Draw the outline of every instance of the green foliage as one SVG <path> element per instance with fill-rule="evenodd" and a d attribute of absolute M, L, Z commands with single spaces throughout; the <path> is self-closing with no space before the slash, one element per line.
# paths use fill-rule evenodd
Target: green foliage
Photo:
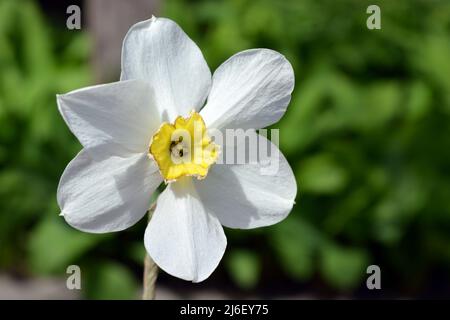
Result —
<path fill-rule="evenodd" d="M 100 238 L 105 238 L 105 235 L 95 235 L 83 233 L 76 230 L 67 225 L 63 220 L 57 219 L 53 216 L 49 216 L 43 220 L 34 228 L 29 237 L 29 249 L 30 265 L 33 272 L 40 273 L 57 273 L 61 271 L 61 267 L 68 266 L 78 259 L 90 249 L 98 243 Z"/>
<path fill-rule="evenodd" d="M 82 289 L 87 299 L 118 299 L 135 299 L 139 298 L 137 294 L 138 292 L 138 284 L 132 272 L 128 270 L 128 268 L 122 265 L 112 261 L 107 261 L 103 262 L 98 260 L 95 262 L 96 266 L 88 268 L 89 272 L 83 281 L 87 286 Z"/>
<path fill-rule="evenodd" d="M 347 291 L 364 285 L 365 270 L 369 262 L 379 263 L 384 273 L 400 280 L 390 284 L 403 289 L 427 285 L 420 280 L 429 278 L 436 269 L 449 271 L 448 246 L 450 239 L 450 101 L 450 3 L 446 1 L 377 1 L 381 8 L 382 30 L 368 30 L 366 26 L 366 10 L 371 1 L 297 0 L 272 1 L 268 0 L 196 1 L 166 1 L 164 15 L 176 20 L 200 46 L 212 70 L 237 51 L 257 47 L 266 47 L 279 51 L 291 61 L 296 75 L 296 85 L 290 106 L 282 121 L 273 126 L 280 129 L 280 144 L 295 172 L 299 187 L 297 203 L 289 218 L 280 224 L 263 231 L 279 268 L 293 279 L 304 282 L 318 276 L 331 287 Z M 241 270 L 228 265 L 233 279 L 238 279 Z M 238 242 L 251 243 L 255 234 L 247 235 Z M 229 255 L 234 255 L 232 243 L 229 247 Z"/>
<path fill-rule="evenodd" d="M 289 275 L 295 279 L 306 280 L 310 278 L 314 273 L 315 265 L 314 263 L 317 250 L 322 245 L 324 241 L 319 233 L 307 223 L 300 218 L 296 219 L 290 217 L 285 222 L 272 227 L 272 241 L 273 248 L 279 256 L 282 266 Z"/>
<path fill-rule="evenodd" d="M 258 256 L 253 252 L 246 250 L 242 250 L 236 249 L 231 252 L 228 256 L 227 264 L 230 271 L 233 279 L 241 288 L 246 289 L 250 289 L 254 287 L 258 282 L 260 274 L 261 269 L 260 260 Z"/>
<path fill-rule="evenodd" d="M 355 283 L 359 283 L 364 276 L 368 265 L 367 256 L 363 250 L 355 249 L 341 248 L 334 245 L 323 246 L 321 253 L 320 269 L 323 274 L 324 279 L 337 288 L 345 290 L 354 287 Z"/>
<path fill-rule="evenodd" d="M 309 192 L 319 194 L 331 194 L 340 192 L 346 185 L 348 179 L 345 170 L 335 163 L 331 156 L 324 154 L 318 154 L 310 157 L 302 161 L 299 166 L 298 177 L 299 183 L 301 183 L 303 192 Z"/>
<path fill-rule="evenodd" d="M 87 64 L 88 52 L 88 42 L 85 34 L 71 34 L 63 28 L 51 29 L 34 1 L 23 1 L 1 0 L 0 5 L 0 219 L 0 268 L 33 273 L 65 273 L 66 267 L 84 254 L 101 241 L 102 237 L 83 234 L 67 226 L 60 216 L 56 201 L 56 189 L 59 177 L 68 162 L 81 148 L 65 125 L 57 111 L 55 94 L 64 92 L 87 85 L 91 75 Z M 29 263 L 28 267 L 24 266 L 25 261 Z"/>
<path fill-rule="evenodd" d="M 366 29 L 366 8 L 372 1 L 340 0 L 232 0 L 208 1 L 165 0 L 162 15 L 174 19 L 197 42 L 212 70 L 237 51 L 257 47 L 266 47 L 279 51 L 291 61 L 296 73 L 296 87 L 286 115 L 275 127 L 280 129 L 280 145 L 295 173 L 300 188 L 292 214 L 280 224 L 250 232 L 227 232 L 230 243 L 221 266 L 239 288 L 249 290 L 263 286 L 269 278 L 281 281 L 287 275 L 292 285 L 321 282 L 329 288 L 349 292 L 363 286 L 368 264 L 375 263 L 392 279 L 389 287 L 408 294 L 410 288 L 424 288 L 435 270 L 450 271 L 450 9 L 449 1 L 417 0 L 377 1 L 382 11 L 382 30 Z M 117 234 L 104 236 L 83 234 L 67 226 L 59 215 L 55 197 L 59 178 L 65 167 L 81 148 L 57 112 L 55 94 L 90 85 L 90 72 L 88 64 L 89 42 L 85 33 L 50 24 L 33 1 L 0 0 L 0 269 L 29 274 L 65 274 L 68 264 L 79 264 L 84 275 L 83 294 L 90 298 L 136 298 L 144 250 L 142 238 L 145 221 L 130 230 Z M 450 283 L 448 276 L 440 282 Z"/>

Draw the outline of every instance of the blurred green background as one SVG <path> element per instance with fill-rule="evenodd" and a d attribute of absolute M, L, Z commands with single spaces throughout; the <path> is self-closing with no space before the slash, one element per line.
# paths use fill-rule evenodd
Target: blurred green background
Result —
<path fill-rule="evenodd" d="M 230 297 L 348 297 L 355 298 L 386 297 L 450 297 L 450 1 L 426 0 L 369 1 L 353 0 L 266 0 L 196 1 L 162 0 L 156 14 L 174 19 L 201 48 L 212 71 L 231 55 L 247 48 L 266 47 L 279 51 L 287 57 L 295 69 L 296 86 L 287 115 L 274 127 L 280 129 L 280 144 L 296 175 L 299 187 L 297 204 L 288 218 L 276 226 L 249 231 L 226 230 L 229 242 L 223 261 L 210 278 L 201 284 L 193 284 L 161 274 L 157 285 L 177 291 L 218 290 Z M 67 31 L 65 6 L 49 11 L 49 2 L 0 0 L 0 273 L 24 281 L 37 277 L 60 276 L 65 279 L 67 265 L 74 264 L 81 266 L 83 278 L 81 298 L 136 298 L 139 294 L 144 253 L 143 240 L 145 220 L 125 232 L 103 235 L 90 235 L 71 228 L 59 216 L 55 189 L 65 167 L 81 148 L 57 112 L 55 94 L 96 83 L 92 65 L 93 41 L 88 28 L 77 31 Z M 381 267 L 382 290 L 376 292 L 366 289 L 366 269 L 372 263 Z M 381 6 L 382 30 L 368 30 L 366 9 L 371 3 Z"/>

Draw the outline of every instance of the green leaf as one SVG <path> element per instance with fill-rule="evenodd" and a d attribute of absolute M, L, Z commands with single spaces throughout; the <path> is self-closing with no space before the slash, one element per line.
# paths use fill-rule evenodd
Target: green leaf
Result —
<path fill-rule="evenodd" d="M 146 251 L 143 240 L 138 242 L 130 243 L 130 248 L 128 252 L 128 256 L 131 257 L 129 258 L 139 265 L 143 265 L 146 253 Z"/>
<path fill-rule="evenodd" d="M 301 190 L 306 193 L 331 194 L 337 193 L 343 189 L 346 186 L 348 179 L 347 173 L 343 167 L 339 166 L 335 160 L 330 155 L 324 154 L 319 154 L 306 159 L 300 163 L 297 173 L 297 176 Z"/>
<path fill-rule="evenodd" d="M 127 299 L 137 299 L 138 295 L 138 284 L 132 273 L 122 265 L 114 262 L 100 262 L 96 261 L 95 266 L 87 271 L 87 275 L 84 282 L 85 288 L 85 295 L 90 299 L 102 299 L 106 300 Z"/>
<path fill-rule="evenodd" d="M 366 274 L 366 269 L 368 265 L 368 256 L 365 250 L 353 248 L 346 248 L 331 244 L 327 244 L 322 247 L 321 251 L 320 268 L 322 275 L 327 282 L 338 289 L 346 290 L 354 288 L 360 284 L 362 279 Z"/>
<path fill-rule="evenodd" d="M 429 87 L 427 87 L 425 83 L 418 81 L 412 84 L 409 89 L 409 94 L 408 99 L 405 106 L 406 106 L 407 118 L 411 120 L 417 120 L 423 117 L 428 112 L 430 107 L 431 99 L 432 94 Z"/>
<path fill-rule="evenodd" d="M 108 237 L 107 235 L 97 235 L 84 233 L 72 228 L 65 224 L 64 217 L 54 216 L 49 216 L 36 226 L 36 228 L 31 232 L 29 241 L 30 263 L 34 272 L 45 273 L 61 273 L 65 272 L 67 266 L 75 262 L 81 256 L 101 241 Z"/>
<path fill-rule="evenodd" d="M 401 88 L 397 82 L 391 81 L 387 82 L 379 82 L 366 87 L 363 90 L 363 94 L 360 99 L 364 102 L 358 110 L 355 117 L 356 127 L 364 131 L 370 130 L 382 127 L 388 124 L 399 112 L 403 104 Z"/>
<path fill-rule="evenodd" d="M 272 227 L 273 241 L 273 247 L 280 258 L 280 261 L 283 268 L 288 274 L 296 279 L 302 280 L 306 280 L 313 276 L 315 264 L 314 258 L 317 248 L 322 240 L 320 234 L 310 225 L 307 222 L 297 218 L 291 217 L 282 223 Z"/>

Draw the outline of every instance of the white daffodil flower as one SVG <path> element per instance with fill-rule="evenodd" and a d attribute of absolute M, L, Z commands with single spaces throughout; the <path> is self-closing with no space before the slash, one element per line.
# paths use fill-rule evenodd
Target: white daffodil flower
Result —
<path fill-rule="evenodd" d="M 130 227 L 143 217 L 151 204 L 151 195 L 164 180 L 167 186 L 157 199 L 156 208 L 145 232 L 145 247 L 158 266 L 171 275 L 195 282 L 203 281 L 214 271 L 223 256 L 227 242 L 222 225 L 231 228 L 249 229 L 271 225 L 284 219 L 292 209 L 297 190 L 295 178 L 285 158 L 280 154 L 278 172 L 274 175 L 261 175 L 259 163 L 237 164 L 216 164 L 220 146 L 224 150 L 227 145 L 215 146 L 205 129 L 259 129 L 277 122 L 285 112 L 294 86 L 294 74 L 291 65 L 280 53 L 267 49 L 246 50 L 231 57 L 216 70 L 213 77 L 200 50 L 175 22 L 168 19 L 152 17 L 131 27 L 123 42 L 121 82 L 88 87 L 57 96 L 59 110 L 68 126 L 84 147 L 81 152 L 69 163 L 62 176 L 57 191 L 57 199 L 63 216 L 70 225 L 85 232 L 100 233 L 119 231 Z M 174 132 L 182 130 L 192 136 L 194 124 L 198 126 L 203 134 L 199 149 L 203 151 L 200 161 L 194 161 L 188 156 L 186 161 L 175 163 L 174 159 L 190 154 L 191 148 L 182 138 L 173 139 Z"/>

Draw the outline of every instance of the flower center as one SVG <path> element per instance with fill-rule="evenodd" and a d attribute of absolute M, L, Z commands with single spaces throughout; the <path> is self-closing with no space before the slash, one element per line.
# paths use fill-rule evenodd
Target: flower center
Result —
<path fill-rule="evenodd" d="M 190 148 L 189 144 L 185 141 L 183 143 L 183 136 L 181 136 L 175 141 L 171 141 L 170 146 L 171 157 L 177 160 L 181 160 L 189 154 Z"/>
<path fill-rule="evenodd" d="M 165 122 L 161 125 L 159 129 L 154 135 L 150 145 L 149 152 L 158 164 L 161 173 L 166 182 L 174 181 L 184 176 L 194 176 L 200 179 L 206 177 L 209 167 L 217 160 L 219 148 L 210 138 L 206 131 L 205 123 L 199 113 L 193 111 L 188 118 L 177 117 L 173 124 Z"/>

